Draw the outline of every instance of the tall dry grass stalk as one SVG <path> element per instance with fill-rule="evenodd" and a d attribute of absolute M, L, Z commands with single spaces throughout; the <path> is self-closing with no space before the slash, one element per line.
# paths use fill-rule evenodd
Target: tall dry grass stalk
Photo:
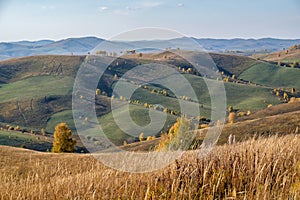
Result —
<path fill-rule="evenodd" d="M 258 199 L 300 199 L 300 138 L 297 134 L 281 137 L 276 136 L 264 139 L 252 140 L 242 143 L 217 147 L 205 157 L 200 159 L 195 151 L 191 151 L 165 169 L 151 173 L 143 174 L 132 174 L 117 171 L 106 167 L 89 155 L 63 154 L 40 153 L 5 147 L 0 147 L 0 199 L 7 199 Z"/>

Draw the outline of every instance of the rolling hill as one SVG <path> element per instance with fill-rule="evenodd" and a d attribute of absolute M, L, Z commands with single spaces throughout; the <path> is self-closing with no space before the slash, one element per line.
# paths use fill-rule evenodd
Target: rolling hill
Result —
<path fill-rule="evenodd" d="M 291 133 L 296 134 L 300 134 L 300 102 L 295 102 L 297 103 L 282 104 L 268 108 L 257 111 L 248 116 L 240 117 L 236 119 L 237 122 L 233 124 L 225 124 L 222 130 L 222 132 L 218 140 L 218 145 L 223 145 L 227 143 L 229 135 L 234 135 L 237 142 L 248 140 L 254 137 L 261 137 L 259 136 L 268 137 L 274 135 L 286 135 Z M 137 142 L 120 147 L 127 151 L 153 151 L 159 142 L 159 138 L 149 141 Z M 197 144 L 197 143 L 201 144 L 203 140 L 206 135 L 208 128 L 195 131 L 195 139 L 194 143 Z"/>
<path fill-rule="evenodd" d="M 74 80 L 81 63 L 85 61 L 85 56 L 50 56 L 45 55 L 11 59 L 0 62 L 0 123 L 24 127 L 29 129 L 39 131 L 43 128 L 52 133 L 55 125 L 60 122 L 67 122 L 72 130 L 76 134 L 72 113 L 72 100 L 71 96 Z M 210 53 L 219 70 L 224 72 L 223 78 L 230 77 L 234 75 L 245 80 L 241 82 L 237 79 L 224 83 L 227 95 L 227 103 L 235 109 L 243 111 L 256 111 L 266 107 L 270 104 L 275 105 L 281 102 L 272 92 L 278 81 L 275 77 L 280 77 L 287 87 L 294 86 L 298 88 L 299 83 L 293 80 L 299 71 L 290 71 L 284 70 L 272 73 L 274 65 L 243 56 Z M 103 126 L 106 134 L 115 144 L 122 145 L 125 139 L 128 143 L 137 141 L 138 135 L 130 136 L 117 128 L 110 112 L 111 92 L 117 80 L 113 79 L 115 74 L 120 77 L 129 70 L 140 64 L 164 64 L 178 71 L 178 67 L 189 67 L 189 63 L 170 52 L 145 54 L 141 58 L 136 55 L 122 57 L 113 62 L 99 81 L 98 86 L 105 95 L 96 95 L 96 109 L 98 120 Z M 138 100 L 138 104 L 131 105 L 131 115 L 138 125 L 146 125 L 148 121 L 148 109 L 144 107 L 145 102 L 150 105 L 159 104 L 169 109 L 168 122 L 165 126 L 164 131 L 174 123 L 180 112 L 178 101 L 171 91 L 159 85 L 148 85 L 147 88 L 140 87 L 131 98 L 132 103 Z M 198 105 L 202 116 L 210 118 L 211 106 L 210 98 L 204 78 L 195 73 L 179 72 L 191 83 L 199 102 L 199 106 L 194 99 L 190 99 L 184 102 L 189 107 Z M 97 135 L 97 130 L 92 127 L 88 134 L 96 142 L 100 140 L 102 136 Z M 164 80 L 167 84 L 176 83 L 176 77 L 170 76 Z M 180 83 L 175 87 L 184 94 L 187 89 Z M 122 102 L 117 111 L 122 117 Z M 136 81 L 144 76 L 138 73 L 136 79 L 131 79 Z M 91 61 L 97 64 L 97 58 L 91 57 Z M 157 91 L 166 90 L 167 94 L 163 95 Z M 256 80 L 255 74 L 265 81 Z M 259 84 L 248 84 L 247 80 Z M 83 123 L 88 116 L 82 116 Z M 271 68 L 263 73 L 260 70 Z M 207 78 L 207 81 L 218 81 Z"/>
<path fill-rule="evenodd" d="M 252 56 L 253 58 L 258 59 L 269 61 L 278 61 L 290 63 L 296 62 L 300 62 L 300 50 L 292 50 L 287 48 L 285 49 L 288 49 L 288 53 L 287 50 L 275 52 L 271 53 L 263 54 L 256 54 Z M 299 43 L 294 43 L 297 44 Z"/>
<path fill-rule="evenodd" d="M 57 54 L 64 55 L 71 55 L 69 54 L 79 55 L 86 54 L 98 46 L 101 42 L 105 41 L 101 50 L 105 50 L 109 52 L 116 52 L 118 53 L 127 49 L 136 49 L 143 52 L 154 51 L 158 49 L 163 50 L 166 48 L 174 48 L 172 49 L 180 48 L 184 50 L 194 50 L 193 46 L 196 43 L 200 44 L 203 48 L 209 51 L 219 52 L 232 51 L 240 51 L 248 54 L 252 54 L 256 51 L 269 52 L 279 51 L 292 45 L 300 43 L 300 40 L 289 40 L 268 38 L 258 39 L 207 39 L 203 38 L 201 39 L 184 37 L 167 40 L 132 41 L 111 41 L 105 40 L 95 37 L 84 37 L 82 38 L 68 38 L 63 40 L 55 41 L 48 40 L 34 41 L 4 42 L 0 44 L 0 59 L 5 59 L 28 56 L 35 55 L 42 55 L 46 54 L 49 55 Z M 191 40 L 193 44 L 191 46 Z"/>
<path fill-rule="evenodd" d="M 263 85 L 278 88 L 276 87 L 295 88 L 300 88 L 300 70 L 299 68 L 279 67 L 278 65 L 270 64 L 262 62 L 262 63 L 257 64 L 246 70 L 239 76 L 239 78 L 246 80 Z"/>

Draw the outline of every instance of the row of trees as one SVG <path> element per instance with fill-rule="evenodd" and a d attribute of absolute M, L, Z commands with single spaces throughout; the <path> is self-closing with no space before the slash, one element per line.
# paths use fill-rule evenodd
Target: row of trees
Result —
<path fill-rule="evenodd" d="M 285 67 L 296 68 L 300 67 L 299 63 L 295 61 L 292 63 L 283 63 L 280 61 L 278 61 L 277 64 L 279 67 Z"/>
<path fill-rule="evenodd" d="M 277 88 L 273 89 L 272 93 L 281 99 L 285 102 L 287 102 L 291 99 L 289 98 L 292 98 L 295 94 L 297 97 L 296 90 L 295 88 L 286 89 Z"/>

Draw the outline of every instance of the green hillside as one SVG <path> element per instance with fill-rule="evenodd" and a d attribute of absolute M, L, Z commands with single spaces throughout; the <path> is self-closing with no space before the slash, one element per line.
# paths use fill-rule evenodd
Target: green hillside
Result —
<path fill-rule="evenodd" d="M 21 147 L 38 150 L 42 151 L 51 150 L 51 146 L 52 146 L 51 142 L 46 141 L 41 139 L 42 136 L 37 136 L 25 134 L 19 133 L 21 132 L 7 131 L 1 131 L 0 129 L 0 145 L 3 145 L 17 147 Z"/>
<path fill-rule="evenodd" d="M 248 57 L 235 55 L 221 54 L 209 53 L 216 64 L 220 69 L 230 73 L 231 74 L 237 75 L 237 76 L 241 74 L 241 73 L 257 63 L 258 62 L 254 59 Z"/>
<path fill-rule="evenodd" d="M 232 106 L 237 109 L 248 110 L 257 110 L 265 107 L 269 104 L 278 104 L 279 102 L 275 96 L 271 94 L 271 89 L 266 88 L 257 86 L 240 84 L 232 83 L 224 83 L 225 89 L 226 90 L 227 104 Z M 197 93 L 197 96 L 200 102 L 208 103 L 209 105 L 210 99 L 207 87 L 205 83 L 201 77 L 190 75 L 186 75 L 187 79 L 191 82 L 193 87 Z"/>
<path fill-rule="evenodd" d="M 241 74 L 244 71 L 254 65 L 258 63 L 258 61 L 252 58 L 244 56 L 226 54 L 214 53 L 209 53 L 216 66 L 221 70 L 219 71 L 223 71 L 227 74 L 231 75 L 233 74 L 237 76 Z M 178 55 L 176 54 L 179 52 L 174 52 L 170 52 L 156 53 L 142 56 L 145 59 L 153 60 L 158 60 L 174 65 L 178 67 L 192 67 L 190 63 Z M 188 54 L 187 55 L 193 57 L 191 58 L 196 58 L 198 54 L 202 54 L 198 52 L 184 52 Z"/>
<path fill-rule="evenodd" d="M 77 56 L 37 56 L 10 60 L 0 62 L 0 106 L 0 121 L 6 124 L 17 125 L 38 130 L 45 127 L 47 132 L 53 132 L 56 125 L 61 122 L 66 122 L 76 135 L 71 108 L 72 97 L 71 96 L 74 79 L 77 70 L 83 57 Z M 200 110 L 200 115 L 210 119 L 211 111 L 211 98 L 205 81 L 212 83 L 222 83 L 209 79 L 205 79 L 195 74 L 182 73 L 182 76 L 190 83 L 197 98 L 193 98 L 193 94 L 188 86 L 177 80 L 178 77 L 172 75 L 162 79 L 161 85 L 149 85 L 145 88 L 140 86 L 130 98 L 131 102 L 130 111 L 131 117 L 138 125 L 143 126 L 149 123 L 149 109 L 144 106 L 158 104 L 168 109 L 168 119 L 163 131 L 166 131 L 181 113 L 180 105 L 177 98 L 187 97 L 187 100 L 181 100 L 187 109 L 187 113 L 195 112 L 194 106 L 198 106 Z M 288 87 L 299 84 L 298 79 L 295 83 L 299 70 L 295 69 L 275 68 L 271 65 L 245 57 L 222 54 L 211 54 L 219 68 L 229 74 L 242 74 L 238 77 L 272 87 L 279 80 L 273 80 L 278 76 Z M 270 104 L 276 105 L 280 103 L 276 96 L 271 93 L 272 88 L 247 84 L 225 82 L 225 86 L 227 101 L 227 105 L 233 106 L 235 109 L 255 111 L 266 107 Z M 180 58 L 171 57 L 175 54 L 167 54 L 168 59 L 159 59 L 166 54 L 152 54 L 138 58 L 134 55 L 130 57 L 125 57 L 113 63 L 113 67 L 109 69 L 97 86 L 106 93 L 110 94 L 117 81 L 112 78 L 116 74 L 120 77 L 129 70 L 140 63 L 166 64 L 173 67 L 177 70 L 179 66 L 184 66 L 185 61 Z M 126 134 L 118 128 L 110 111 L 110 98 L 99 94 L 96 99 L 96 110 L 99 121 L 108 138 L 116 144 L 122 145 L 125 139 L 129 143 L 137 140 L 138 134 L 131 136 Z M 100 141 L 102 137 L 97 129 L 92 124 L 83 137 L 93 138 L 93 142 Z M 124 98 L 115 111 L 119 117 L 124 117 L 124 107 L 120 106 L 124 103 Z M 162 87 L 162 85 L 173 85 L 177 90 L 177 97 L 170 89 Z M 135 77 L 128 81 L 143 79 L 143 75 L 137 72 Z M 123 92 L 128 91 L 128 82 L 124 82 Z M 86 116 L 82 116 L 82 123 L 88 123 Z M 254 78 L 262 77 L 261 83 Z M 225 100 L 217 96 L 217 101 Z M 245 76 L 250 73 L 253 78 Z M 162 94 L 162 90 L 166 90 L 166 94 Z M 154 78 L 159 76 L 153 73 Z M 135 81 L 133 84 L 139 85 Z M 117 95 L 115 98 L 120 99 Z"/>
<path fill-rule="evenodd" d="M 5 83 L 18 81 L 28 77 L 49 75 L 54 76 L 60 75 L 61 76 L 71 76 L 75 78 L 78 69 L 81 64 L 84 60 L 84 56 L 70 56 L 48 55 L 46 56 L 33 56 L 13 59 L 0 62 L 0 83 Z"/>
<path fill-rule="evenodd" d="M 126 140 L 124 139 L 130 140 L 131 136 L 127 135 L 125 135 L 123 131 L 118 127 L 114 120 L 112 113 L 110 113 L 100 118 L 99 117 L 99 122 L 103 130 L 107 137 L 115 143 L 120 145 L 121 143 L 122 145 L 122 140 Z M 148 109 L 145 108 L 140 106 L 130 105 L 130 114 L 132 118 L 133 122 L 140 126 L 145 126 L 150 123 L 150 119 L 148 116 Z M 175 122 L 177 117 L 175 116 L 169 115 L 168 114 L 167 119 L 165 126 L 163 130 L 166 131 L 169 126 Z M 122 107 L 115 110 L 114 113 L 116 113 L 116 117 L 119 118 L 125 117 L 124 113 L 125 109 L 126 108 Z M 134 135 L 137 139 L 139 135 L 137 135 L 131 134 Z M 129 127 L 122 127 L 125 128 L 131 128 Z M 158 111 L 153 111 L 156 112 L 160 112 Z M 151 129 L 147 131 L 151 131 Z"/>
<path fill-rule="evenodd" d="M 65 110 L 63 111 L 58 112 L 54 114 L 53 114 L 47 122 L 46 129 L 47 132 L 49 132 L 53 133 L 56 125 L 62 122 L 63 122 L 67 123 L 69 128 L 75 133 L 76 131 L 74 122 L 72 112 L 72 110 Z"/>
<path fill-rule="evenodd" d="M 300 88 L 300 69 L 296 68 L 280 67 L 276 65 L 268 64 L 264 63 L 260 63 L 248 69 L 239 76 L 239 78 L 267 86 L 274 87 L 282 87 L 289 88 L 293 87 L 296 88 Z"/>
<path fill-rule="evenodd" d="M 23 100 L 53 95 L 64 95 L 71 94 L 74 80 L 74 78 L 65 76 L 66 77 L 60 76 L 39 76 L 35 77 L 31 77 L 18 81 L 7 84 L 0 84 L 0 102 L 6 102 L 14 100 Z"/>
<path fill-rule="evenodd" d="M 128 134 L 123 131 L 124 129 L 127 130 L 131 128 L 130 125 L 121 127 L 123 130 L 120 129 L 116 123 L 113 115 L 110 113 L 98 118 L 99 123 L 106 137 L 111 141 L 117 145 L 122 145 L 125 140 L 130 143 L 130 142 L 137 141 L 140 133 L 132 133 Z M 150 123 L 150 119 L 148 115 L 149 110 L 141 106 L 130 105 L 130 115 L 134 123 L 135 123 L 139 126 L 145 126 Z M 101 141 L 102 136 L 96 125 L 91 125 L 91 127 L 84 132 L 84 137 L 88 137 L 95 138 L 92 140 Z M 167 115 L 167 119 L 162 131 L 167 131 L 170 125 L 176 121 L 177 117 L 172 115 Z M 117 118 L 124 119 L 126 110 L 126 107 L 121 107 L 114 110 L 115 117 Z M 144 132 L 152 132 L 152 129 L 147 128 Z M 150 136 L 154 135 L 146 135 L 145 133 L 145 137 Z M 158 110 L 153 112 L 159 112 Z M 156 132 L 152 134 L 157 134 Z"/>

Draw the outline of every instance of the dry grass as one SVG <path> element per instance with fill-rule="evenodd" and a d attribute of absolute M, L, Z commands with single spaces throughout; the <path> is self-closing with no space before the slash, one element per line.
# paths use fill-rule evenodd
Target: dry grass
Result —
<path fill-rule="evenodd" d="M 0 199 L 7 199 L 300 199 L 300 135 L 289 135 L 282 137 L 274 136 L 266 139 L 252 140 L 234 145 L 217 147 L 205 157 L 201 159 L 197 156 L 197 152 L 193 151 L 186 153 L 184 157 L 175 162 L 165 169 L 151 173 L 143 174 L 133 174 L 121 172 L 106 167 L 89 155 L 41 153 L 1 146 L 0 147 Z"/>

